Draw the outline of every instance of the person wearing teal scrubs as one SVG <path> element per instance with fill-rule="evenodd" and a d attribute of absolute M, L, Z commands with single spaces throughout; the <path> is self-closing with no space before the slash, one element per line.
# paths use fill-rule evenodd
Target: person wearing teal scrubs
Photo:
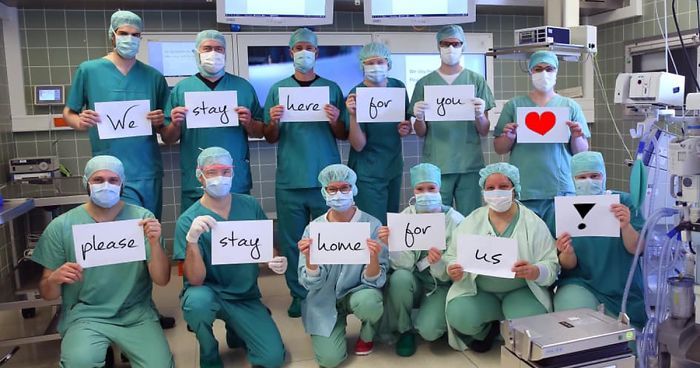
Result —
<path fill-rule="evenodd" d="M 464 350 L 467 346 L 476 353 L 490 350 L 499 332 L 499 321 L 552 312 L 552 299 L 549 289 L 556 279 L 559 272 L 559 266 L 554 240 L 550 234 L 545 223 L 533 212 L 516 200 L 521 190 L 520 177 L 517 167 L 506 163 L 495 163 L 487 166 L 481 170 L 479 184 L 483 189 L 485 205 L 466 217 L 454 232 L 444 258 L 448 265 L 447 271 L 454 284 L 448 290 L 446 309 L 449 343 L 456 350 Z M 464 235 L 474 235 L 509 238 L 517 242 L 517 260 L 510 269 L 515 278 L 505 278 L 476 274 L 464 269 L 458 261 L 460 239 Z"/>
<path fill-rule="evenodd" d="M 226 43 L 223 35 L 215 30 L 204 30 L 197 35 L 195 57 L 199 71 L 196 75 L 187 78 L 177 84 L 171 92 L 166 108 L 166 120 L 162 135 L 164 142 L 172 144 L 180 140 L 181 196 L 181 211 L 183 212 L 203 195 L 201 187 L 194 174 L 197 155 L 205 148 L 216 146 L 225 148 L 233 155 L 234 178 L 231 188 L 232 193 L 240 193 L 249 194 L 252 186 L 249 157 L 248 137 L 261 138 L 263 134 L 263 112 L 253 86 L 243 78 L 225 72 L 226 54 Z M 201 128 L 193 129 L 188 127 L 186 117 L 188 110 L 185 106 L 185 93 L 190 92 L 207 92 L 211 91 L 237 91 L 237 109 L 227 112 L 228 119 L 233 119 L 237 113 L 239 126 L 230 125 L 214 128 Z M 214 115 L 214 119 L 219 119 L 219 115 Z"/>
<path fill-rule="evenodd" d="M 355 198 L 355 202 L 359 207 L 385 224 L 387 212 L 397 213 L 399 209 L 403 168 L 402 145 L 401 138 L 409 134 L 411 130 L 411 124 L 409 120 L 391 123 L 358 123 L 356 112 L 356 88 L 377 87 L 405 88 L 404 83 L 394 78 L 388 78 L 387 74 L 391 67 L 391 52 L 384 43 L 373 42 L 364 46 L 359 56 L 364 75 L 363 82 L 354 87 L 348 96 L 346 102 L 347 112 L 345 121 L 349 134 L 350 150 L 348 164 L 358 175 L 358 194 Z M 404 106 L 408 109 L 409 103 L 407 93 Z"/>
<path fill-rule="evenodd" d="M 446 244 L 439 244 L 443 250 L 438 249 L 438 243 L 428 251 L 412 251 L 390 252 L 390 263 L 392 271 L 389 277 L 384 320 L 390 324 L 392 331 L 400 334 L 395 351 L 400 356 L 412 356 L 416 350 L 414 329 L 425 341 L 434 341 L 443 336 L 447 328 L 444 309 L 447 292 L 451 284 L 442 255 L 451 240 L 453 230 L 461 223 L 465 217 L 451 207 L 443 205 L 440 194 L 441 176 L 439 168 L 429 163 L 424 163 L 412 167 L 410 171 L 414 197 L 408 203 L 414 202 L 403 210 L 401 214 L 441 213 L 445 214 L 445 224 Z M 379 239 L 388 244 L 390 229 L 384 225 L 379 231 Z M 412 319 L 413 306 L 418 306 L 418 314 Z"/>
<path fill-rule="evenodd" d="M 222 368 L 223 364 L 219 354 L 218 344 L 211 327 L 217 317 L 225 322 L 227 344 L 233 348 L 238 340 L 242 341 L 247 350 L 249 360 L 253 367 L 279 367 L 284 363 L 285 352 L 280 333 L 261 298 L 257 283 L 259 268 L 258 263 L 240 264 L 213 264 L 211 230 L 221 221 L 267 220 L 267 218 L 258 202 L 252 196 L 229 192 L 234 178 L 233 160 L 229 152 L 219 147 L 211 147 L 202 151 L 197 159 L 196 177 L 204 188 L 204 195 L 184 212 L 177 221 L 174 245 L 173 260 L 184 261 L 184 289 L 181 295 L 181 302 L 184 318 L 195 333 L 200 347 L 200 367 L 205 368 Z M 278 256 L 268 263 L 268 267 L 282 275 L 287 267 L 287 258 Z"/>
<path fill-rule="evenodd" d="M 336 83 L 317 75 L 314 71 L 315 60 L 318 53 L 318 44 L 316 35 L 308 28 L 299 28 L 291 34 L 289 45 L 295 70 L 293 75 L 274 84 L 269 91 L 265 107 L 265 121 L 264 136 L 269 143 L 278 143 L 277 150 L 276 190 L 275 195 L 280 247 L 292 266 L 298 263 L 299 253 L 296 245 L 309 221 L 325 213 L 327 207 L 319 189 L 317 178 L 320 171 L 329 164 L 341 163 L 336 139 L 346 139 L 347 135 L 343 121 L 344 111 L 344 100 L 342 92 Z M 279 100 L 279 87 L 329 87 L 329 103 L 323 107 L 327 120 L 315 122 L 281 122 L 286 108 Z M 292 302 L 288 310 L 288 315 L 294 319 L 301 316 L 301 301 L 306 295 L 306 290 L 298 283 L 297 267 L 289 267 L 285 275 L 292 298 Z"/>
<path fill-rule="evenodd" d="M 300 254 L 298 266 L 299 282 L 309 292 L 302 304 L 302 319 L 305 330 L 310 335 L 316 361 L 321 367 L 330 368 L 338 366 L 347 358 L 346 333 L 346 319 L 348 314 L 354 314 L 362 323 L 360 335 L 355 344 L 355 355 L 369 355 L 373 350 L 373 342 L 379 321 L 383 312 L 383 299 L 381 289 L 385 285 L 388 262 L 387 248 L 378 239 L 379 221 L 354 205 L 353 198 L 358 192 L 356 173 L 343 164 L 334 164 L 326 167 L 318 174 L 318 181 L 323 185 L 319 189 L 330 209 L 324 214 L 312 221 L 322 223 L 345 222 L 370 223 L 370 238 L 366 240 L 366 248 L 369 253 L 369 264 L 310 264 L 310 252 L 315 240 L 310 237 L 310 226 L 307 226 L 301 239 L 298 243 Z"/>
<path fill-rule="evenodd" d="M 576 189 L 576 195 L 620 194 L 620 203 L 611 205 L 610 210 L 620 222 L 620 237 L 572 237 L 567 233 L 560 234 L 556 244 L 559 251 L 559 259 L 562 271 L 554 299 L 554 307 L 555 311 L 583 308 L 597 309 L 600 304 L 604 305 L 606 313 L 616 318 L 622 309 L 621 303 L 629 271 L 632 266 L 640 231 L 644 224 L 644 219 L 641 210 L 631 205 L 631 199 L 628 193 L 605 191 L 606 172 L 602 154 L 598 152 L 582 152 L 573 156 L 571 166 Z M 642 328 L 646 323 L 646 317 L 641 266 L 637 264 L 627 303 L 627 313 L 634 327 Z"/>
<path fill-rule="evenodd" d="M 510 154 L 510 163 L 519 168 L 523 186 L 520 201 L 544 220 L 553 235 L 555 231 L 554 216 L 554 197 L 574 194 L 570 163 L 571 155 L 588 150 L 588 140 L 591 136 L 586 119 L 579 104 L 572 99 L 558 95 L 554 90 L 559 62 L 555 53 L 547 51 L 537 51 L 530 57 L 529 66 L 533 88 L 528 95 L 515 97 L 507 102 L 502 110 L 498 123 L 494 130 L 494 149 L 499 154 Z M 517 130 L 526 128 L 517 124 L 517 110 L 521 107 L 569 107 L 568 127 L 571 135 L 568 143 L 517 143 Z"/>
<path fill-rule="evenodd" d="M 124 164 L 129 181 L 125 183 L 122 196 L 126 202 L 144 207 L 155 214 L 156 218 L 161 218 L 162 204 L 162 185 L 163 169 L 160 151 L 156 134 L 160 132 L 164 123 L 164 109 L 168 98 L 169 92 L 166 80 L 160 72 L 136 59 L 143 27 L 141 19 L 134 13 L 127 11 L 117 11 L 112 15 L 109 31 L 109 35 L 114 50 L 102 58 L 86 61 L 80 64 L 73 76 L 72 84 L 63 113 L 64 120 L 75 130 L 88 132 L 93 155 L 111 155 L 120 159 Z M 99 139 L 97 124 L 111 124 L 106 116 L 100 116 L 95 110 L 95 103 L 132 100 L 150 100 L 150 111 L 146 117 L 153 127 L 153 135 L 113 139 Z"/>
<path fill-rule="evenodd" d="M 480 139 L 488 134 L 490 125 L 487 112 L 495 106 L 493 94 L 482 75 L 460 66 L 465 38 L 462 28 L 456 25 L 450 25 L 442 28 L 437 34 L 437 39 L 441 60 L 440 68 L 423 77 L 417 82 L 413 92 L 410 109 L 415 117 L 414 129 L 419 137 L 425 137 L 422 161 L 438 166 L 442 173 L 441 195 L 444 205 L 453 206 L 461 213 L 466 216 L 481 206 L 478 171 L 485 166 Z M 475 112 L 475 121 L 447 121 L 425 122 L 425 110 L 438 108 L 435 101 L 425 101 L 424 86 L 447 86 L 450 85 L 473 85 L 475 96 L 472 100 Z"/>
<path fill-rule="evenodd" d="M 112 344 L 118 345 L 134 367 L 146 368 L 159 367 L 165 368 L 174 366 L 172 355 L 151 300 L 152 283 L 165 287 L 170 278 L 170 265 L 161 241 L 161 225 L 149 210 L 122 201 L 119 194 L 126 182 L 125 172 L 121 161 L 113 156 L 95 156 L 85 166 L 83 184 L 89 194 L 88 202 L 70 210 L 53 220 L 44 231 L 32 256 L 32 260 L 44 267 L 39 287 L 41 297 L 46 300 L 61 298 L 61 310 L 58 331 L 62 338 L 61 345 L 60 366 L 67 368 L 91 368 L 104 366 L 107 349 Z M 126 220 L 140 220 L 139 225 L 144 228 L 145 260 L 86 268 L 81 267 L 75 253 L 73 226 L 87 224 L 106 223 Z M 101 252 L 118 252 L 118 249 L 108 249 Z"/>

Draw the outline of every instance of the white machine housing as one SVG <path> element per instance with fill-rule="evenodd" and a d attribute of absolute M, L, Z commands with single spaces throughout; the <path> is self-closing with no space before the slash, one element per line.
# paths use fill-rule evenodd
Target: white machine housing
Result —
<path fill-rule="evenodd" d="M 615 89 L 614 102 L 618 104 L 631 105 L 637 105 L 641 104 L 671 106 L 683 106 L 685 94 L 685 76 L 662 72 L 648 72 L 646 73 L 622 73 L 618 75 L 616 82 Z"/>

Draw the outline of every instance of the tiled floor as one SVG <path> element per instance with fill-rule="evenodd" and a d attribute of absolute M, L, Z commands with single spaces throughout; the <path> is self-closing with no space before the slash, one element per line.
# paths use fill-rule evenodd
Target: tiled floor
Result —
<path fill-rule="evenodd" d="M 421 343 L 416 354 L 408 359 L 396 356 L 392 346 L 377 345 L 371 355 L 363 357 L 351 355 L 343 367 L 366 367 L 379 368 L 400 366 L 404 368 L 423 367 L 499 367 L 499 353 L 496 347 L 487 354 L 478 354 L 471 352 L 458 352 L 451 349 L 445 339 L 433 343 Z M 288 353 L 285 367 L 302 368 L 318 367 L 314 360 L 309 337 L 305 333 L 300 319 L 289 319 L 286 314 L 286 309 L 290 301 L 289 293 L 284 281 L 284 277 L 265 272 L 258 280 L 263 296 L 263 302 L 272 310 L 273 316 L 282 335 Z M 178 297 L 182 281 L 180 277 L 174 276 L 167 287 L 155 289 L 155 300 L 162 314 L 177 317 L 176 328 L 165 331 L 175 358 L 177 367 L 198 367 L 198 346 L 195 336 L 187 331 L 179 305 Z M 11 361 L 2 368 L 13 368 L 23 367 L 42 368 L 56 368 L 60 349 L 58 341 L 29 345 L 24 345 Z M 0 338 L 5 338 L 23 333 L 40 333 L 50 316 L 51 309 L 38 309 L 36 318 L 25 320 L 16 311 L 0 313 Z M 216 321 L 215 332 L 220 342 L 220 351 L 226 367 L 249 367 L 243 350 L 229 350 L 225 345 L 225 333 L 223 323 Z M 352 316 L 348 319 L 348 346 L 352 348 L 359 332 L 359 321 Z M 0 357 L 10 349 L 0 347 Z"/>

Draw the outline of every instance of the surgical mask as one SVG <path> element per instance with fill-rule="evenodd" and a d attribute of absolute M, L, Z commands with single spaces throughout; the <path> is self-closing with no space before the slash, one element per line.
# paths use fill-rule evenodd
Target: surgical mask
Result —
<path fill-rule="evenodd" d="M 201 74 L 206 77 L 218 77 L 224 74 L 225 58 L 224 54 L 214 51 L 209 51 L 211 52 L 199 53 L 199 61 L 198 66 Z"/>
<path fill-rule="evenodd" d="M 531 77 L 534 88 L 542 92 L 549 92 L 553 90 L 556 83 L 557 74 L 554 70 L 553 72 L 541 71 L 543 72 L 534 73 Z"/>
<path fill-rule="evenodd" d="M 388 64 L 377 64 L 373 65 L 363 65 L 364 72 L 366 79 L 372 82 L 377 83 L 381 83 L 387 79 L 388 68 Z"/>
<path fill-rule="evenodd" d="M 108 183 L 108 182 L 97 184 L 90 184 L 90 198 L 93 203 L 99 207 L 107 209 L 113 207 L 120 200 L 120 196 L 121 186 Z"/>
<path fill-rule="evenodd" d="M 303 73 L 306 73 L 313 69 L 315 65 L 315 53 L 310 51 L 305 50 L 301 50 L 294 53 L 294 65 L 295 69 Z"/>
<path fill-rule="evenodd" d="M 456 48 L 452 46 L 447 47 L 440 47 L 440 55 L 442 63 L 447 65 L 452 66 L 459 64 L 462 56 L 462 47 Z"/>
<path fill-rule="evenodd" d="M 513 189 L 508 190 L 496 190 L 484 191 L 483 194 L 484 200 L 489 207 L 493 210 L 500 213 L 507 211 L 511 208 L 513 201 Z"/>
<path fill-rule="evenodd" d="M 416 194 L 415 199 L 415 207 L 417 213 L 430 213 L 439 211 L 442 207 L 442 199 L 440 193 L 426 192 L 424 193 Z"/>
<path fill-rule="evenodd" d="M 126 59 L 133 59 L 136 55 L 139 49 L 140 42 L 140 38 L 129 35 L 115 35 L 116 39 L 115 44 L 115 48 L 117 53 L 122 57 Z"/>
<path fill-rule="evenodd" d="M 229 194 L 231 189 L 232 181 L 233 176 L 216 176 L 218 177 L 206 178 L 206 185 L 204 189 L 209 196 L 216 198 L 221 198 Z"/>
<path fill-rule="evenodd" d="M 603 194 L 604 192 L 603 180 L 599 180 L 588 178 L 584 179 L 576 179 L 575 181 L 576 195 L 596 195 Z"/>
<path fill-rule="evenodd" d="M 337 193 L 332 195 L 327 193 L 326 198 L 326 202 L 327 206 L 338 212 L 342 212 L 346 211 L 352 206 L 353 202 L 353 195 L 352 191 L 345 193 L 338 191 Z"/>

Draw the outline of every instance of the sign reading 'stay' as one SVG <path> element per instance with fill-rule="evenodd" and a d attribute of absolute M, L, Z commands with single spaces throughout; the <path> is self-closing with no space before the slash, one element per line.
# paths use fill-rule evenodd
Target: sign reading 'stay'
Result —
<path fill-rule="evenodd" d="M 570 131 L 566 123 L 569 119 L 570 111 L 569 107 L 519 107 L 517 110 L 517 122 L 518 126 L 517 133 L 517 143 L 567 143 L 570 138 Z"/>

